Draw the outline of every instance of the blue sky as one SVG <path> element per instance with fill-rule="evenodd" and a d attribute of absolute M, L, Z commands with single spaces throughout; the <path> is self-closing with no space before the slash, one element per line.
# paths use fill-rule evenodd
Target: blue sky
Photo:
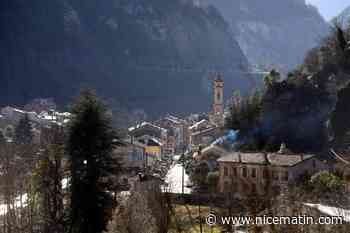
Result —
<path fill-rule="evenodd" d="M 325 18 L 326 20 L 330 20 L 334 17 L 341 13 L 346 7 L 350 6 L 350 0 L 306 0 L 306 2 L 310 3 L 318 7 L 320 12 Z"/>

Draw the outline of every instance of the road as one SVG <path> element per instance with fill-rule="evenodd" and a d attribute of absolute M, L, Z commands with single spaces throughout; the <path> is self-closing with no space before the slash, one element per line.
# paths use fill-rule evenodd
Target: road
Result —
<path fill-rule="evenodd" d="M 166 185 L 167 183 L 166 191 L 172 193 L 182 193 L 182 180 L 183 168 L 181 164 L 178 164 L 175 162 L 170 169 L 167 174 L 165 180 Z M 189 177 L 185 172 L 184 174 L 184 185 L 188 184 L 189 182 Z M 184 192 L 185 194 L 189 194 L 191 193 L 191 189 L 186 187 L 184 187 Z"/>

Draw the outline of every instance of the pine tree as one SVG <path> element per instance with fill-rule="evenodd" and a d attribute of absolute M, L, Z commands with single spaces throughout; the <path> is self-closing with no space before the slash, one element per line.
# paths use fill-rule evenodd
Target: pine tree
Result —
<path fill-rule="evenodd" d="M 118 167 L 117 163 L 112 159 L 112 152 L 114 145 L 115 133 L 111 126 L 111 121 L 107 116 L 105 107 L 91 91 L 84 91 L 78 99 L 72 111 L 74 117 L 70 125 L 67 145 L 70 163 L 71 177 L 71 191 L 70 216 L 71 224 L 69 232 L 74 233 L 98 233 L 106 230 L 109 214 L 112 208 L 112 198 L 109 191 L 111 191 L 110 178 Z"/>
<path fill-rule="evenodd" d="M 15 129 L 15 142 L 18 144 L 31 144 L 33 139 L 32 127 L 28 114 L 25 114 L 24 116 L 19 122 Z"/>

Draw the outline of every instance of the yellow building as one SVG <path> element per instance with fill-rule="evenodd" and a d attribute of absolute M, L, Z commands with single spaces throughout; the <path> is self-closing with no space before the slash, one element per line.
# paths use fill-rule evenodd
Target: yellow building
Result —
<path fill-rule="evenodd" d="M 145 151 L 148 156 L 154 156 L 157 160 L 161 160 L 162 154 L 162 143 L 155 139 L 149 139 L 146 145 Z"/>

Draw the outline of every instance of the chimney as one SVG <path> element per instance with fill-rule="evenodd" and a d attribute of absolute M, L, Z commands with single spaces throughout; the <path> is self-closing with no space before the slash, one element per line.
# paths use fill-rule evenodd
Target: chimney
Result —
<path fill-rule="evenodd" d="M 242 163 L 241 154 L 242 153 L 238 152 L 238 162 L 241 163 Z"/>
<path fill-rule="evenodd" d="M 278 152 L 276 153 L 281 154 L 291 154 L 292 153 L 287 147 L 286 143 L 282 143 Z"/>
<path fill-rule="evenodd" d="M 304 161 L 304 154 L 300 154 L 301 161 Z"/>

